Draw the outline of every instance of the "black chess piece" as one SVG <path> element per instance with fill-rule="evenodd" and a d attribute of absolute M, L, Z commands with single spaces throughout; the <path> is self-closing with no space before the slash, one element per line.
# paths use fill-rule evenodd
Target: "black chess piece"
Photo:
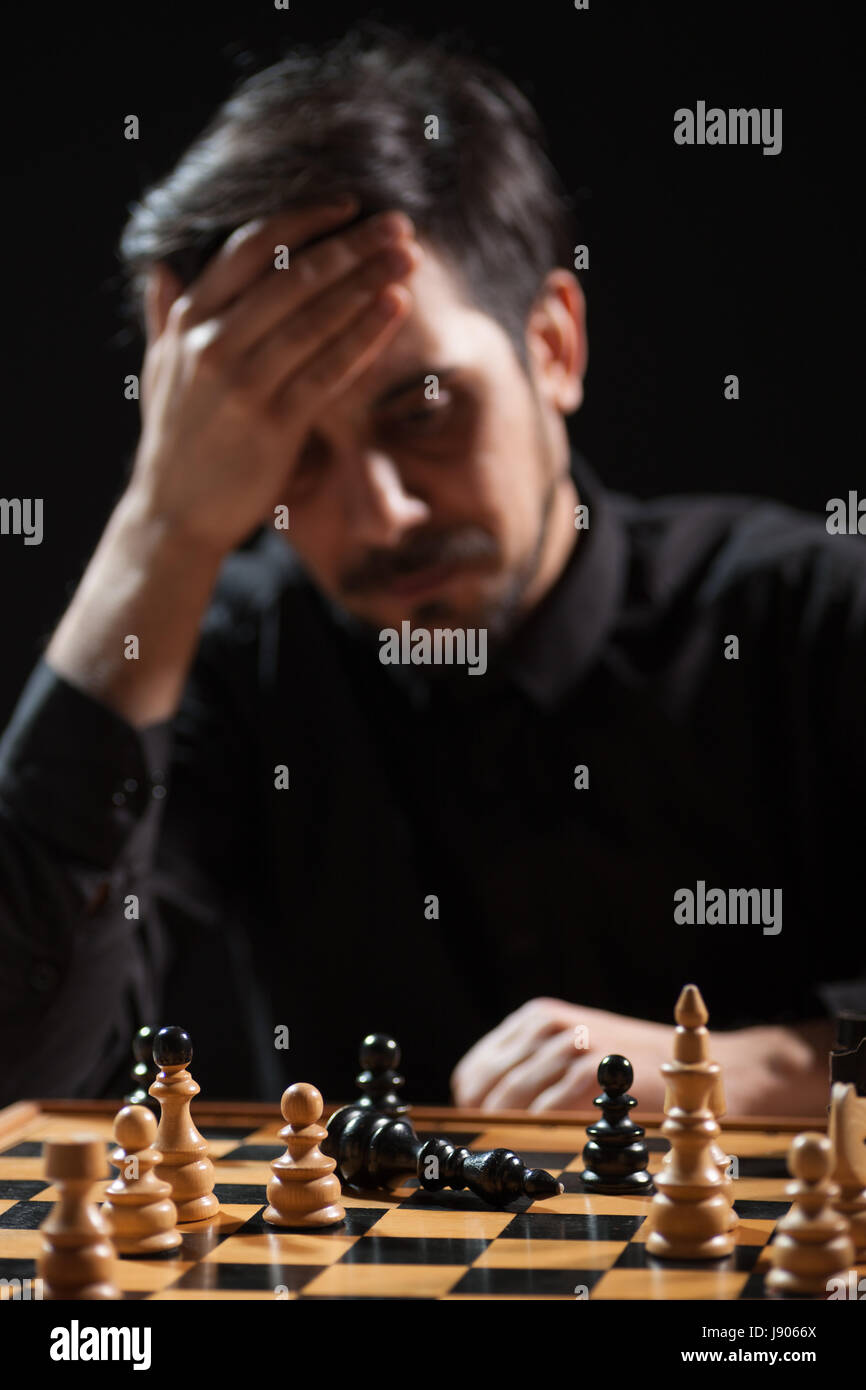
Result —
<path fill-rule="evenodd" d="M 853 1084 L 858 1096 L 866 1096 L 866 1014 L 847 1010 L 837 1012 L 836 1019 L 837 1035 L 830 1056 L 830 1086 L 838 1081 Z"/>
<path fill-rule="evenodd" d="M 493 1206 L 503 1206 L 525 1195 L 536 1200 L 561 1194 L 562 1186 L 549 1172 L 527 1168 L 517 1154 L 505 1149 L 470 1151 L 439 1135 L 422 1141 L 405 1118 L 395 1118 L 359 1104 L 338 1109 L 328 1122 L 328 1137 L 320 1146 L 322 1152 L 337 1161 L 337 1173 L 343 1183 L 361 1189 L 388 1189 L 405 1176 L 416 1176 L 420 1187 L 428 1191 L 467 1188 Z"/>
<path fill-rule="evenodd" d="M 132 1089 L 124 1098 L 125 1105 L 144 1105 L 159 1118 L 160 1110 L 158 1103 L 149 1093 L 149 1087 L 156 1078 L 158 1070 L 153 1060 L 153 1051 L 154 1029 L 148 1025 L 138 1030 L 134 1037 L 132 1047 L 135 1063 L 131 1073 Z"/>
<path fill-rule="evenodd" d="M 153 1061 L 158 1071 L 167 1066 L 188 1066 L 193 1056 L 193 1048 L 190 1036 L 184 1029 L 178 1026 L 168 1026 L 160 1029 L 153 1038 Z"/>
<path fill-rule="evenodd" d="M 401 1048 L 388 1034 L 375 1033 L 365 1036 L 359 1051 L 359 1062 L 362 1069 L 355 1079 L 362 1096 L 356 1102 L 358 1108 L 375 1110 L 395 1118 L 408 1114 L 410 1107 L 403 1100 L 399 1092 L 405 1083 L 405 1079 L 398 1071 L 401 1059 Z"/>
<path fill-rule="evenodd" d="M 583 1184 L 588 1190 L 606 1194 L 651 1193 L 654 1189 L 653 1179 L 647 1170 L 648 1148 L 642 1141 L 645 1133 L 644 1129 L 632 1121 L 628 1113 L 638 1102 L 628 1091 L 633 1082 L 633 1070 L 629 1060 L 617 1053 L 604 1057 L 598 1067 L 597 1078 L 604 1091 L 592 1102 L 602 1111 L 602 1118 L 587 1127 L 588 1141 L 583 1150 L 584 1170 L 579 1173 Z"/>

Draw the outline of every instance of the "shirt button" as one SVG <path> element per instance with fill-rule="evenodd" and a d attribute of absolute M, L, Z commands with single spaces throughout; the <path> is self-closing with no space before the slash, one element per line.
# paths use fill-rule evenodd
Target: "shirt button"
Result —
<path fill-rule="evenodd" d="M 156 799 L 161 799 L 165 797 L 166 793 L 166 788 L 162 785 L 157 784 L 152 787 L 152 796 Z"/>
<path fill-rule="evenodd" d="M 42 962 L 37 964 L 31 972 L 29 982 L 32 988 L 40 993 L 51 989 L 57 982 L 59 975 L 57 968 L 49 963 Z"/>
<path fill-rule="evenodd" d="M 132 794 L 138 789 L 138 783 L 135 779 L 129 778 L 123 782 L 123 787 L 126 792 Z"/>
<path fill-rule="evenodd" d="M 121 806 L 126 803 L 126 796 L 122 791 L 118 791 L 113 794 L 112 799 L 114 805 Z"/>

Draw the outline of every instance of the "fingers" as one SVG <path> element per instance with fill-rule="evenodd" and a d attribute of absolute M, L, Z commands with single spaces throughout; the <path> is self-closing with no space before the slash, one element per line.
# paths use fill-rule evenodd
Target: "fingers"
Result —
<path fill-rule="evenodd" d="M 488 1093 L 483 1102 L 484 1110 L 517 1109 L 526 1109 L 537 1096 L 560 1080 L 565 1074 L 574 1058 L 574 1050 L 571 1029 L 563 1029 L 545 1040 L 527 1059 L 511 1069 Z"/>
<path fill-rule="evenodd" d="M 274 217 L 248 223 L 233 232 L 181 298 L 179 310 L 187 326 L 193 326 L 223 309 L 257 279 L 268 265 L 273 265 L 274 246 L 284 244 L 291 248 L 301 245 L 315 236 L 337 228 L 357 212 L 357 201 L 327 206 L 320 205 L 287 211 Z"/>
<path fill-rule="evenodd" d="M 526 1107 L 533 1113 L 556 1110 L 588 1109 L 599 1090 L 597 1079 L 598 1057 L 582 1055 L 575 1058 L 562 1076 L 537 1094 Z"/>
<path fill-rule="evenodd" d="M 274 269 L 272 248 L 269 260 L 260 269 L 260 277 L 233 305 L 220 314 L 222 330 L 233 354 L 238 357 L 259 344 L 277 326 L 291 318 L 304 306 L 319 298 L 332 287 L 340 286 L 345 289 L 353 284 L 353 271 L 362 279 L 372 257 L 378 263 L 389 248 L 396 252 L 406 246 L 414 231 L 412 221 L 401 212 L 387 212 L 368 219 L 344 232 L 328 236 L 314 246 L 291 256 L 288 268 Z"/>
<path fill-rule="evenodd" d="M 333 339 L 296 373 L 273 401 L 270 412 L 273 419 L 291 421 L 296 425 L 313 417 L 324 403 L 362 373 L 395 333 L 411 308 L 412 296 L 403 285 L 389 284 L 342 334 Z"/>
<path fill-rule="evenodd" d="M 183 287 L 181 281 L 164 263 L 158 262 L 149 271 L 146 278 L 143 301 L 146 332 L 148 343 L 152 343 L 161 335 L 172 303 L 180 296 Z"/>
<path fill-rule="evenodd" d="M 500 1025 L 482 1038 L 465 1056 L 455 1069 L 451 1080 L 456 1105 L 479 1106 L 484 1102 L 493 1088 L 510 1070 L 526 1061 L 535 1051 L 544 1039 L 565 1029 L 570 1030 L 581 1013 L 576 1007 L 561 1000 L 543 997 L 531 1000 L 506 1017 Z"/>
<path fill-rule="evenodd" d="M 407 243 L 374 256 L 352 275 L 340 281 L 283 321 L 237 365 L 237 378 L 262 402 L 270 401 L 296 372 L 328 348 L 335 338 L 346 331 L 369 310 L 376 314 L 375 303 L 377 297 L 390 283 L 407 277 L 420 261 L 422 252 L 414 243 Z"/>

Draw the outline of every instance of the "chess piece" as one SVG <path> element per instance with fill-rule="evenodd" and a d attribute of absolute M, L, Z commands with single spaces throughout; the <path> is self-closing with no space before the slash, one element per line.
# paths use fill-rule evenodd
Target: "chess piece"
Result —
<path fill-rule="evenodd" d="M 360 1108 L 371 1108 L 396 1118 L 409 1113 L 409 1108 L 399 1093 L 405 1083 L 405 1079 L 398 1071 L 401 1059 L 401 1050 L 398 1044 L 386 1034 L 367 1034 L 361 1045 L 359 1059 L 362 1070 L 356 1078 L 356 1084 L 362 1094 L 356 1103 Z"/>
<path fill-rule="evenodd" d="M 93 1182 L 108 1175 L 103 1140 L 90 1136 L 77 1136 L 68 1140 L 47 1142 L 44 1147 L 45 1175 L 57 1185 L 59 1196 L 42 1225 L 43 1243 L 36 1270 L 43 1283 L 44 1299 L 107 1300 L 120 1299 L 120 1293 L 115 1283 L 116 1256 L 104 1219 L 90 1196 Z"/>
<path fill-rule="evenodd" d="M 866 1262 L 866 1098 L 858 1096 L 854 1085 L 837 1082 L 833 1085 L 831 1095 L 830 1138 L 833 1149 L 834 1162 L 831 1176 L 839 1188 L 839 1194 L 833 1203 L 835 1210 L 848 1219 L 856 1262 Z"/>
<path fill-rule="evenodd" d="M 159 1108 L 157 1101 L 149 1095 L 149 1089 L 157 1074 L 157 1069 L 153 1061 L 153 1042 L 154 1030 L 149 1026 L 144 1026 L 137 1031 L 133 1040 L 132 1048 L 135 1061 L 131 1074 L 131 1090 L 124 1098 L 125 1105 L 143 1105 L 159 1118 Z"/>
<path fill-rule="evenodd" d="M 671 1153 L 655 1180 L 657 1190 L 650 1212 L 651 1229 L 646 1242 L 647 1253 L 664 1258 L 689 1259 L 719 1259 L 731 1254 L 734 1245 L 732 1208 L 725 1196 L 724 1181 L 713 1155 L 712 1143 L 718 1140 L 720 1129 L 708 1103 L 720 1072 L 718 1064 L 709 1060 L 709 1038 L 705 1025 L 709 1016 L 697 986 L 690 984 L 683 988 L 675 1009 L 676 1024 L 672 1062 L 662 1064 L 662 1075 L 669 1084 L 672 1103 L 668 1105 L 662 1131 L 671 1143 Z"/>
<path fill-rule="evenodd" d="M 739 1218 L 734 1208 L 735 1193 L 733 1179 L 729 1171 L 732 1157 L 728 1155 L 718 1139 L 711 1141 L 711 1154 L 721 1176 L 725 1198 L 729 1205 L 731 1229 L 737 1226 Z M 723 1075 L 720 1069 L 711 1091 L 708 1105 L 719 1125 L 726 1113 L 726 1102 Z M 674 1102 L 672 1088 L 668 1085 L 665 1091 L 663 1106 L 666 1115 Z M 670 1161 L 670 1150 L 662 1160 L 663 1166 Z"/>
<path fill-rule="evenodd" d="M 628 1112 L 638 1101 L 628 1093 L 633 1081 L 633 1070 L 629 1060 L 617 1053 L 603 1058 L 598 1068 L 597 1079 L 603 1091 L 592 1103 L 601 1109 L 601 1118 L 586 1128 L 589 1139 L 583 1150 L 584 1170 L 579 1174 L 586 1190 L 607 1194 L 653 1192 L 653 1180 L 647 1169 L 648 1151 L 642 1140 L 646 1131 L 631 1120 Z"/>
<path fill-rule="evenodd" d="M 337 1172 L 342 1182 L 360 1189 L 389 1189 L 405 1176 L 416 1176 L 421 1188 L 430 1191 L 467 1188 L 495 1207 L 525 1196 L 538 1199 L 560 1195 L 563 1186 L 546 1171 L 527 1168 L 516 1154 L 508 1150 L 470 1151 L 439 1135 L 421 1141 L 406 1118 L 395 1118 L 355 1104 L 336 1111 L 330 1118 L 322 1151 L 337 1160 Z"/>
<path fill-rule="evenodd" d="M 722 1188 L 725 1199 L 729 1206 L 731 1230 L 737 1225 L 739 1219 L 734 1209 L 734 1183 L 729 1171 L 731 1163 L 731 1158 L 717 1138 L 711 1141 L 710 1149 L 711 1155 L 719 1171 L 722 1182 Z M 709 1107 L 721 1130 L 720 1122 L 726 1113 L 726 1102 L 721 1068 L 710 1093 Z"/>
<path fill-rule="evenodd" d="M 836 1017 L 837 1036 L 830 1054 L 830 1088 L 837 1082 L 854 1084 L 858 1096 L 866 1098 L 866 1014 L 846 1010 L 838 1013 Z"/>
<path fill-rule="evenodd" d="M 318 1146 L 327 1135 L 327 1129 L 319 1123 L 323 1113 L 323 1097 L 313 1085 L 295 1082 L 282 1095 L 281 1112 L 287 1123 L 280 1131 L 280 1137 L 286 1145 L 286 1153 L 271 1163 L 273 1176 L 267 1186 L 268 1205 L 263 1214 L 263 1219 L 273 1225 L 297 1229 L 340 1224 L 345 1218 L 345 1211 L 339 1201 L 341 1193 L 339 1180 L 335 1175 L 336 1161 L 322 1153 Z"/>
<path fill-rule="evenodd" d="M 200 1090 L 186 1068 L 193 1055 L 191 1040 L 183 1029 L 173 1026 L 160 1029 L 154 1041 L 153 1059 L 160 1070 L 149 1092 L 160 1103 L 161 1113 L 155 1144 L 162 1156 L 164 1177 L 170 1184 L 179 1223 L 205 1220 L 217 1214 L 220 1206 L 213 1192 L 215 1177 L 214 1167 L 208 1156 L 208 1145 L 193 1123 L 190 1113 L 190 1103 Z"/>
<path fill-rule="evenodd" d="M 794 1181 L 786 1186 L 786 1192 L 793 1200 L 788 1212 L 777 1224 L 775 1239 L 768 1250 L 773 1268 L 765 1276 L 765 1288 L 768 1294 L 804 1296 L 827 1295 L 828 1281 L 843 1276 L 854 1261 L 854 1250 L 845 1216 L 833 1210 L 832 1204 L 839 1194 L 839 1187 L 829 1178 L 833 1152 L 830 1140 L 824 1135 L 806 1132 L 796 1136 L 789 1149 L 788 1166 Z"/>
<path fill-rule="evenodd" d="M 181 1245 L 182 1237 L 176 1229 L 177 1213 L 171 1197 L 171 1185 L 157 1176 L 153 1170 L 162 1160 L 162 1154 L 154 1147 L 158 1125 L 153 1114 L 143 1106 L 126 1106 L 117 1113 L 114 1124 L 114 1136 L 117 1146 L 111 1154 L 111 1163 L 119 1169 L 119 1174 L 106 1190 L 102 1213 L 117 1252 L 125 1256 L 152 1255 L 174 1250 Z"/>

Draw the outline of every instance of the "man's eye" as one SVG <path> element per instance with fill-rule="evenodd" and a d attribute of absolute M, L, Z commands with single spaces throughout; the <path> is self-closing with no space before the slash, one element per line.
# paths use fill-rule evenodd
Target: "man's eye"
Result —
<path fill-rule="evenodd" d="M 392 425 L 398 428 L 404 426 L 424 430 L 437 427 L 445 423 L 451 412 L 451 399 L 440 399 L 432 400 L 423 407 L 405 414 L 392 421 Z"/>
<path fill-rule="evenodd" d="M 322 467 L 326 459 L 326 452 L 319 441 L 308 441 L 297 456 L 296 465 L 296 472 L 311 472 Z"/>

